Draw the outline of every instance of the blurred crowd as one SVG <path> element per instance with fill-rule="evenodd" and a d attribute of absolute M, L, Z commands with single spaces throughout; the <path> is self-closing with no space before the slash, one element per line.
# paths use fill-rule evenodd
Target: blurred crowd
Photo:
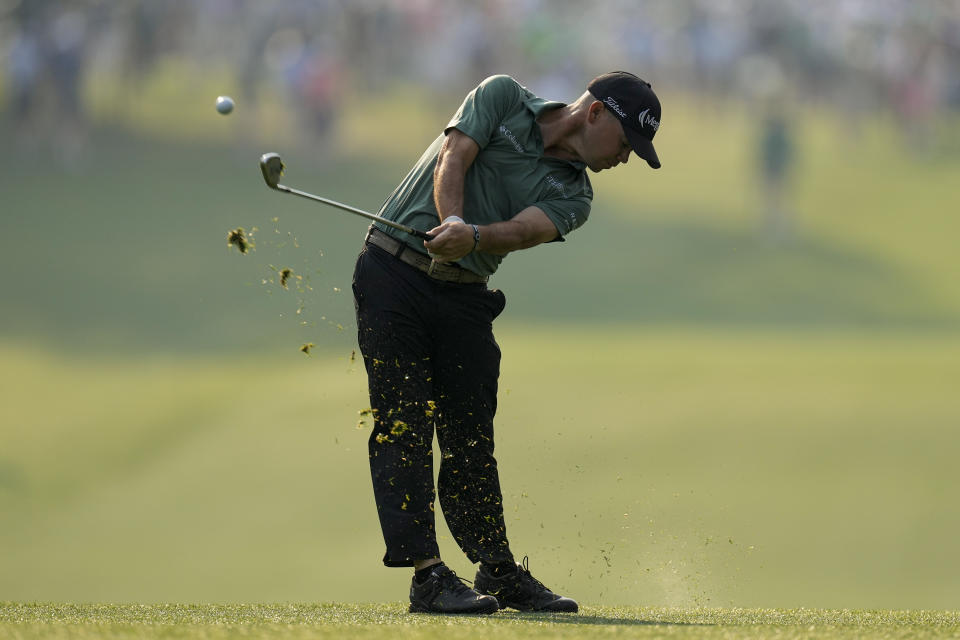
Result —
<path fill-rule="evenodd" d="M 159 61 L 172 57 L 189 62 L 199 75 L 214 68 L 231 74 L 240 90 L 239 100 L 255 101 L 262 91 L 283 91 L 304 121 L 320 134 L 332 124 L 345 96 L 367 95 L 410 83 L 426 91 L 462 94 L 489 73 L 508 72 L 542 95 L 562 100 L 573 99 L 592 75 L 617 67 L 635 71 L 664 91 L 691 90 L 714 96 L 754 98 L 786 92 L 792 102 L 818 101 L 852 114 L 889 109 L 915 130 L 940 113 L 960 110 L 960 0 L 603 0 L 596 2 L 555 0 L 0 0 L 0 108 L 21 135 L 42 136 L 55 131 L 61 140 L 80 140 L 88 119 L 82 87 L 92 74 L 108 74 L 132 89 L 147 80 Z"/>

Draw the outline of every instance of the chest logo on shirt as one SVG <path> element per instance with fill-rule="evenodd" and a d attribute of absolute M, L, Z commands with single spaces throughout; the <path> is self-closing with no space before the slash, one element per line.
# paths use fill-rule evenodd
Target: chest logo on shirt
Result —
<path fill-rule="evenodd" d="M 506 126 L 501 124 L 499 128 L 499 132 L 511 142 L 517 152 L 524 153 L 525 151 L 524 147 L 520 144 L 516 137 Z"/>

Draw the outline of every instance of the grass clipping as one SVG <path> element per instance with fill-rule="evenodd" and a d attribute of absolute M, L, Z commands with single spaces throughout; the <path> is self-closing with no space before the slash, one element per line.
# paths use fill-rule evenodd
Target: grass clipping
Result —
<path fill-rule="evenodd" d="M 241 254 L 245 254 L 254 248 L 255 244 L 253 238 L 253 233 L 247 234 L 242 227 L 238 227 L 229 231 L 227 235 L 228 248 L 235 246 Z"/>

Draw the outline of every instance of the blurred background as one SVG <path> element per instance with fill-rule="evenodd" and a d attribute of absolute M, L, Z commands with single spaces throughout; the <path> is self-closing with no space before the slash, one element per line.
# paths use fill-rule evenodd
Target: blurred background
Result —
<path fill-rule="evenodd" d="M 365 374 L 356 347 L 350 282 L 366 224 L 350 215 L 269 191 L 256 169 L 260 153 L 278 151 L 288 165 L 284 183 L 374 212 L 456 110 L 465 94 L 489 74 L 510 73 L 539 96 L 571 102 L 597 73 L 625 68 L 651 82 L 664 104 L 656 173 L 639 161 L 591 177 L 596 194 L 591 220 L 566 242 L 511 255 L 492 281 L 509 299 L 496 333 L 503 350 L 498 450 L 513 548 L 544 582 L 589 604 L 954 609 L 960 596 L 956 454 L 960 445 L 960 277 L 955 240 L 960 151 L 960 3 L 955 0 L 709 1 L 190 0 L 185 2 L 0 0 L 0 450 L 0 600 L 119 602 L 392 601 L 405 599 L 409 573 L 386 569 L 366 464 Z M 448 564 L 468 578 L 473 572 L 440 524 Z M 227 245 L 227 233 L 241 226 L 254 246 L 246 255 Z M 237 108 L 225 117 L 213 108 L 217 95 L 232 95 Z"/>

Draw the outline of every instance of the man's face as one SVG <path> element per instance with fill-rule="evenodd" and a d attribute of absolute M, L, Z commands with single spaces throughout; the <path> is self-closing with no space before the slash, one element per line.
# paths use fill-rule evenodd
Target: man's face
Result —
<path fill-rule="evenodd" d="M 598 102 L 599 109 L 590 119 L 590 123 L 584 161 L 591 170 L 597 172 L 614 167 L 621 163 L 626 163 L 632 150 L 621 125 L 616 116 L 610 112 L 605 106 Z"/>

